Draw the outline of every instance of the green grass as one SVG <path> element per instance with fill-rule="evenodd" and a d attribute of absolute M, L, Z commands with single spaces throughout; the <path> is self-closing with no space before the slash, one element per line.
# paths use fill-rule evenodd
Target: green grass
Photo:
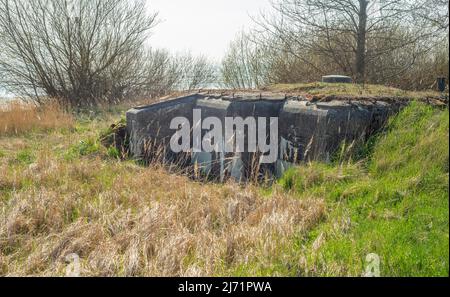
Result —
<path fill-rule="evenodd" d="M 99 152 L 101 148 L 101 147 L 99 143 L 96 139 L 92 138 L 89 138 L 85 140 L 81 140 L 80 142 L 76 144 L 71 146 L 65 154 L 64 157 L 67 160 L 74 160 L 80 157 L 85 156 L 92 155 Z"/>
<path fill-rule="evenodd" d="M 333 165 L 313 164 L 290 170 L 279 183 L 283 189 L 296 193 L 300 198 L 313 196 L 326 198 L 329 210 L 328 219 L 311 233 L 308 238 L 299 238 L 295 252 L 304 255 L 306 264 L 298 268 L 305 274 L 328 276 L 343 275 L 362 275 L 366 267 L 365 257 L 372 252 L 380 256 L 381 262 L 381 276 L 449 276 L 449 200 L 448 196 L 449 128 L 449 110 L 441 111 L 419 103 L 414 103 L 391 121 L 387 131 L 378 137 L 375 142 L 372 155 L 365 162 L 357 164 Z M 320 243 L 319 248 L 313 251 L 313 243 Z M 320 236 L 322 240 L 316 240 Z"/>
<path fill-rule="evenodd" d="M 25 150 L 23 150 L 17 153 L 15 160 L 14 160 L 15 162 L 23 164 L 28 165 L 32 164 L 35 160 L 36 159 L 34 155 L 33 156 L 33 152 L 27 149 Z"/>

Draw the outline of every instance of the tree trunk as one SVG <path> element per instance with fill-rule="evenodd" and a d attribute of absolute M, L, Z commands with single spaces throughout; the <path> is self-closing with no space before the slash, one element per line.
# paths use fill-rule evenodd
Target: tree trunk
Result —
<path fill-rule="evenodd" d="M 369 2 L 368 0 L 359 0 L 359 22 L 357 36 L 357 40 L 356 63 L 356 76 L 357 74 L 356 81 L 359 83 L 365 83 L 366 61 L 366 43 L 367 17 L 368 19 L 367 10 Z"/>

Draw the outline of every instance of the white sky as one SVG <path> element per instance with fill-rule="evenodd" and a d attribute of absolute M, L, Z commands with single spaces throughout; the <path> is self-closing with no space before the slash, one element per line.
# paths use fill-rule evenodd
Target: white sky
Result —
<path fill-rule="evenodd" d="M 174 52 L 191 50 L 193 54 L 204 54 L 216 60 L 221 60 L 229 43 L 241 29 L 251 28 L 253 24 L 250 16 L 255 16 L 262 10 L 269 8 L 269 0 L 147 0 L 150 11 L 159 11 L 159 18 L 161 23 L 153 29 L 153 35 L 150 39 L 150 46 L 158 48 L 166 48 Z"/>

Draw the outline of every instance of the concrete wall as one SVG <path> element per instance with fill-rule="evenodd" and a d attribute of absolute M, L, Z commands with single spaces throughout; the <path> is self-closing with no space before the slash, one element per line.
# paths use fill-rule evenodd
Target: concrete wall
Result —
<path fill-rule="evenodd" d="M 218 177 L 222 180 L 225 180 L 227 167 L 231 161 L 227 160 L 227 155 L 224 153 L 209 153 L 203 152 L 201 153 L 192 153 L 192 163 L 200 167 L 204 174 Z M 195 108 L 201 110 L 202 116 L 202 120 L 212 116 L 221 119 L 222 127 L 225 127 L 225 119 L 229 114 L 231 102 L 213 98 L 213 99 L 201 98 L 197 100 Z M 202 140 L 205 135 L 206 131 L 202 130 Z M 225 139 L 222 139 L 222 147 L 225 143 Z M 199 123 L 192 123 L 195 125 L 199 125 Z"/>
<path fill-rule="evenodd" d="M 279 117 L 279 157 L 276 163 L 262 165 L 261 170 L 280 176 L 286 169 L 296 163 L 314 160 L 323 161 L 329 161 L 331 156 L 339 148 L 343 141 L 349 142 L 360 139 L 365 139 L 383 126 L 390 115 L 396 112 L 401 108 L 401 104 L 377 102 L 351 101 L 353 102 L 334 101 L 322 103 L 311 103 L 297 98 L 273 97 L 245 97 L 236 99 L 224 96 L 201 94 L 197 94 L 130 110 L 127 114 L 127 128 L 131 139 L 131 154 L 137 158 L 143 158 L 144 144 L 149 139 L 168 147 L 170 139 L 175 131 L 170 129 L 170 121 L 176 117 L 184 117 L 190 120 L 191 128 L 200 123 L 193 123 L 193 109 L 200 109 L 202 113 L 202 120 L 211 117 L 216 117 L 222 120 L 223 129 L 225 129 L 225 117 L 275 117 Z M 206 175 L 210 175 L 224 179 L 230 177 L 239 180 L 247 178 L 250 170 L 250 163 L 255 154 L 249 153 L 232 154 L 220 153 L 191 153 L 191 161 Z M 202 136 L 208 131 L 202 131 Z"/>
<path fill-rule="evenodd" d="M 192 111 L 197 102 L 198 97 L 197 94 L 185 97 L 144 107 L 138 107 L 127 112 L 127 129 L 130 136 L 130 150 L 132 155 L 136 158 L 141 158 L 144 154 L 144 142 L 148 140 L 154 140 L 161 143 L 161 145 L 168 145 L 174 131 L 170 129 L 170 124 L 173 118 L 182 116 L 188 118 L 192 123 Z"/>

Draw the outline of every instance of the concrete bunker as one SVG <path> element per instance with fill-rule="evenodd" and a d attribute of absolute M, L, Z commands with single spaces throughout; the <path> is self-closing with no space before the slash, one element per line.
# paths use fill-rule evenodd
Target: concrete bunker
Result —
<path fill-rule="evenodd" d="M 127 129 L 130 139 L 130 154 L 137 159 L 150 158 L 158 150 L 165 162 L 176 163 L 181 166 L 193 166 L 205 175 L 222 181 L 231 178 L 239 181 L 243 181 L 255 175 L 274 177 L 279 177 L 293 164 L 311 161 L 328 161 L 344 141 L 365 140 L 384 125 L 391 114 L 398 112 L 402 104 L 394 101 L 360 100 L 331 100 L 323 102 L 312 102 L 302 97 L 268 93 L 264 94 L 245 93 L 228 95 L 224 94 L 198 93 L 147 106 L 135 108 L 127 112 Z M 189 151 L 181 153 L 173 153 L 170 148 L 170 140 L 176 131 L 170 128 L 172 120 L 177 117 L 183 117 L 189 120 L 191 127 L 195 126 L 193 115 L 193 109 L 201 111 L 202 120 L 209 117 L 219 118 L 223 122 L 228 117 L 253 117 L 278 118 L 278 156 L 276 161 L 270 164 L 258 164 L 258 154 L 250 152 L 237 153 L 215 152 L 210 153 Z M 208 131 L 202 130 L 202 136 Z M 247 128 L 245 138 L 249 132 Z M 225 143 L 227 139 L 221 139 Z"/>

